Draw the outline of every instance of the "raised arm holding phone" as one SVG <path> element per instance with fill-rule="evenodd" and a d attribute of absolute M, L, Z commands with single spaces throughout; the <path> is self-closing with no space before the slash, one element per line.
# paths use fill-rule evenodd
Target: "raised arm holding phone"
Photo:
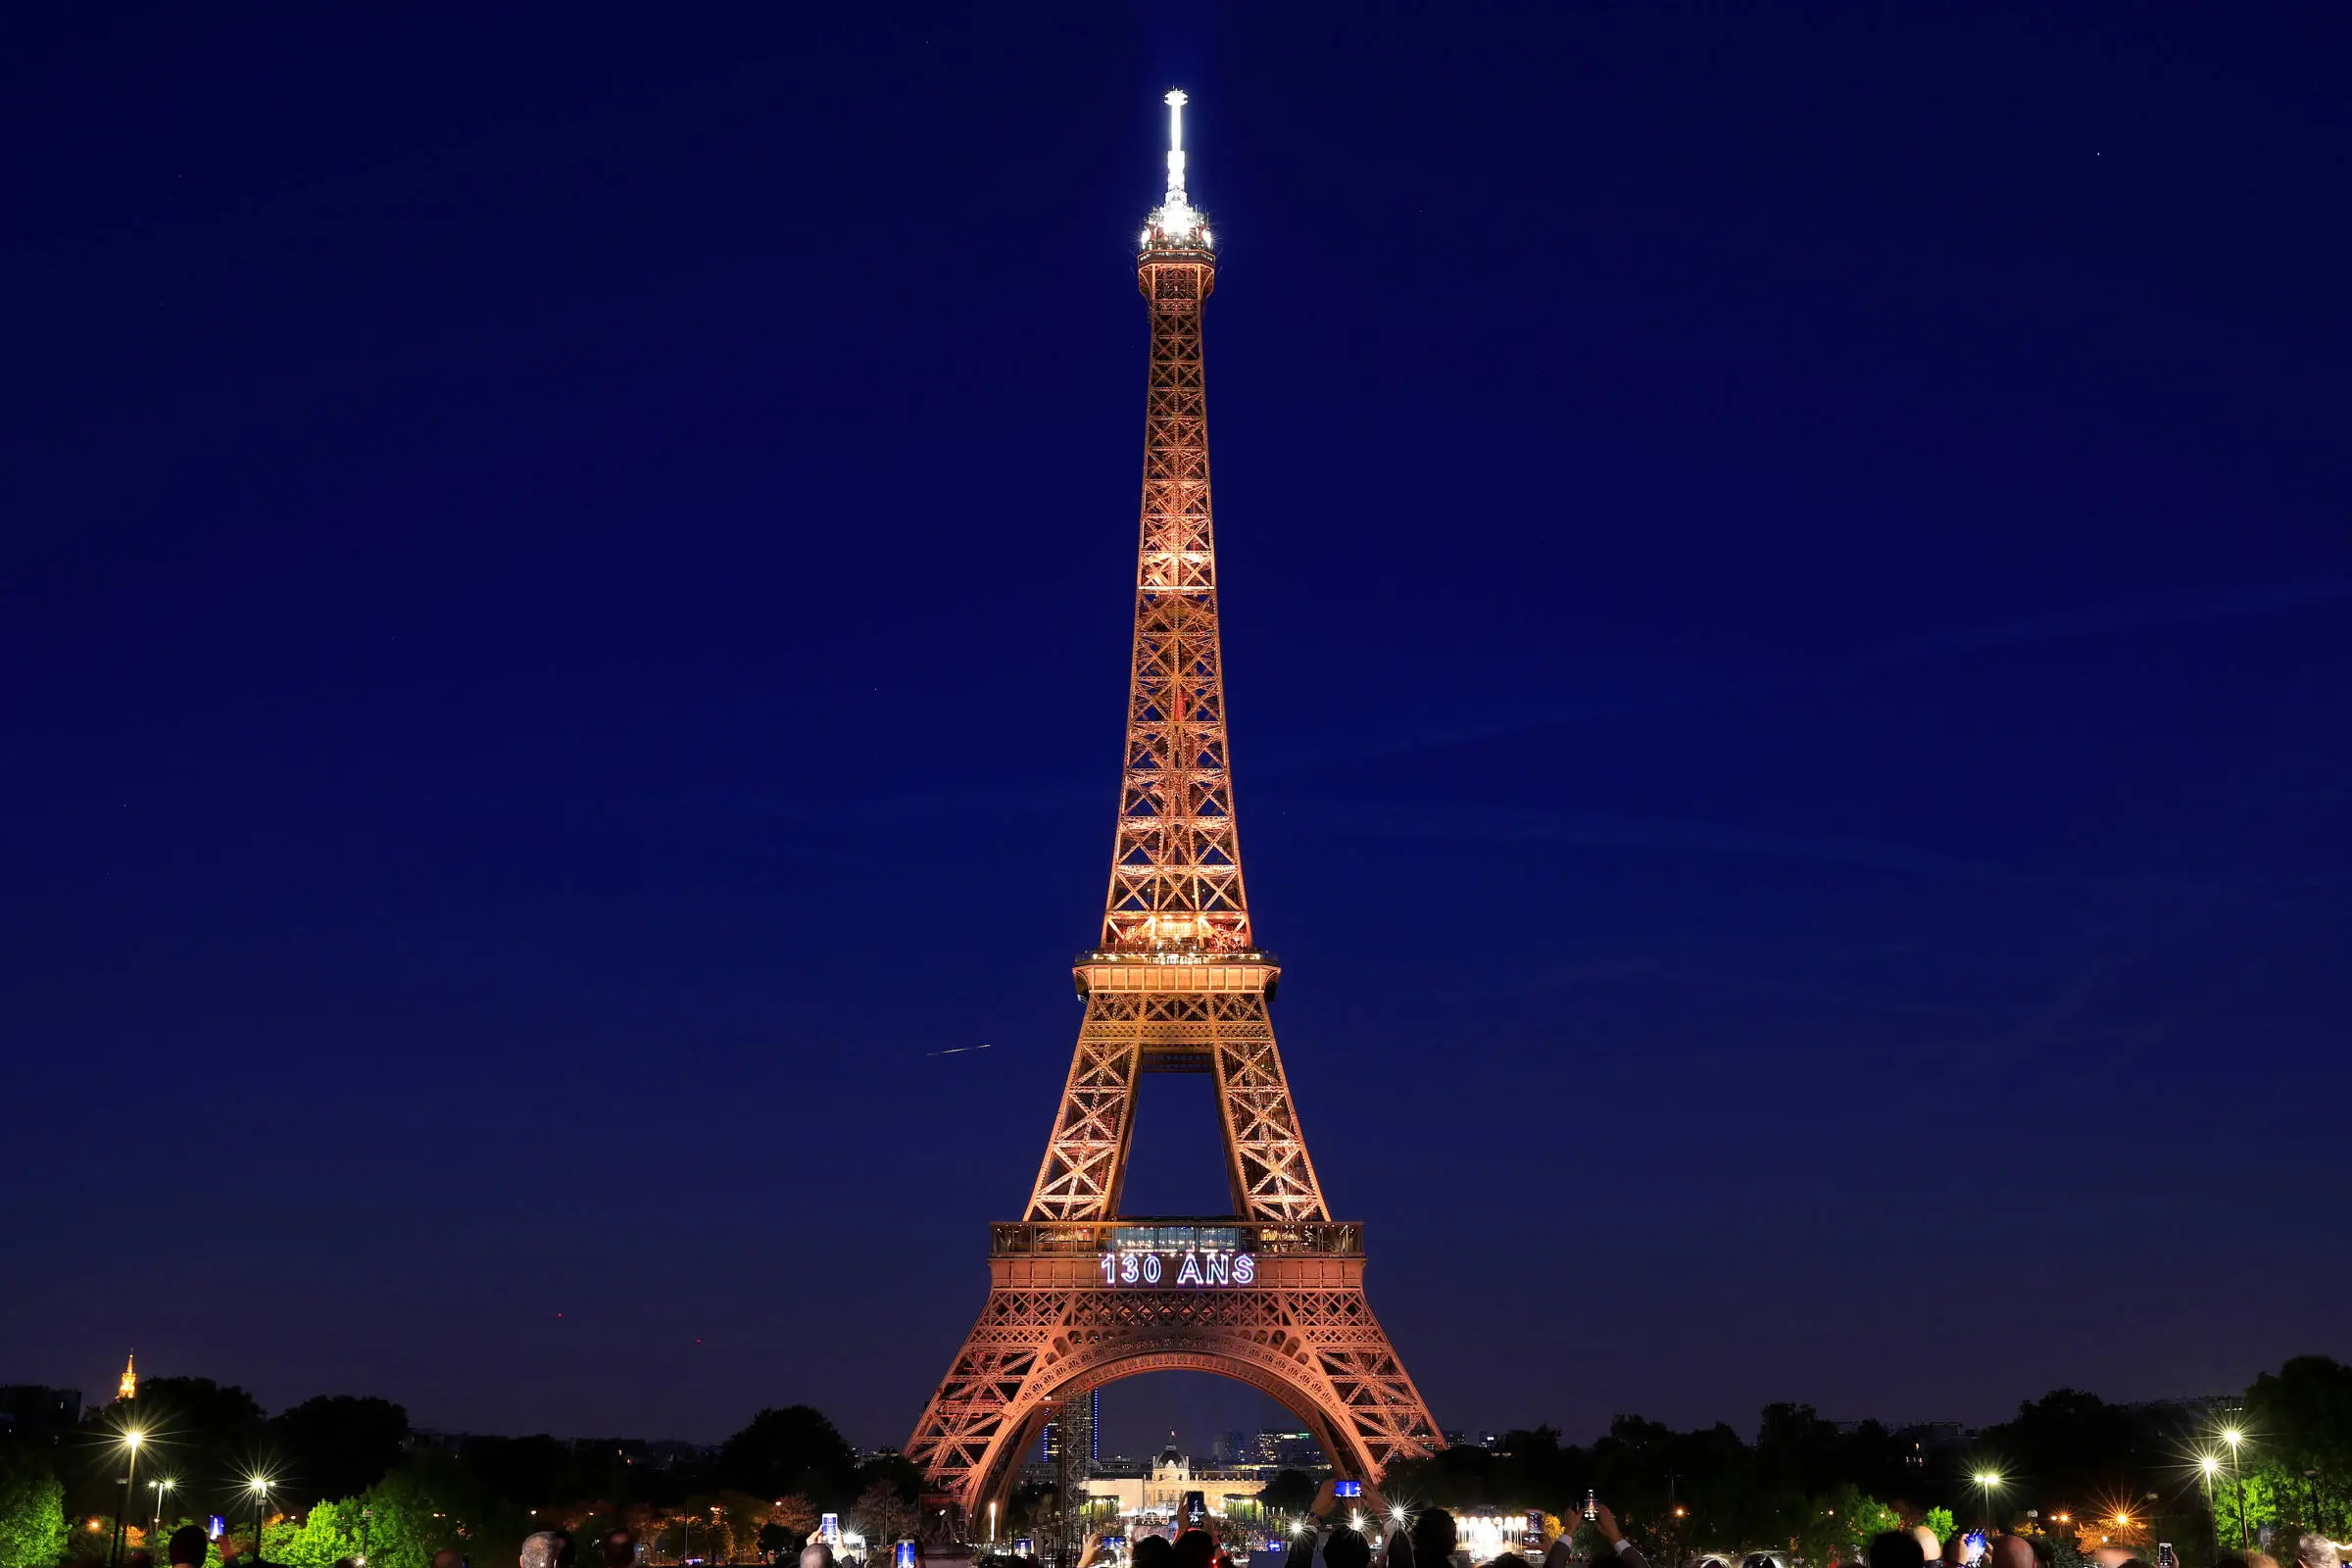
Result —
<path fill-rule="evenodd" d="M 1589 1496 L 1586 1517 L 1608 1545 L 1610 1554 L 1625 1568 L 1649 1568 L 1646 1559 L 1626 1536 L 1608 1506 Z M 1573 1558 L 1573 1524 L 1564 1529 L 1550 1544 L 1544 1560 L 1544 1568 L 1564 1568 Z M 1594 1553 L 1595 1564 L 1602 1560 L 1601 1553 Z"/>

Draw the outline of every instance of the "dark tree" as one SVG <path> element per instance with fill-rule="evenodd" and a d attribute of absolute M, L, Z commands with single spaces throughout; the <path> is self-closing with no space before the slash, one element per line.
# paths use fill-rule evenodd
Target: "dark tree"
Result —
<path fill-rule="evenodd" d="M 1754 1451 L 1758 1484 L 1768 1490 L 1809 1494 L 1826 1491 L 1842 1478 L 1838 1476 L 1838 1434 L 1834 1423 L 1820 1417 L 1811 1404 L 1775 1402 L 1763 1408 Z"/>
<path fill-rule="evenodd" d="M 1261 1488 L 1258 1497 L 1261 1506 L 1269 1510 L 1294 1514 L 1303 1513 L 1312 1503 L 1318 1489 L 1317 1483 L 1305 1473 L 1296 1469 L 1282 1469 Z"/>
<path fill-rule="evenodd" d="M 811 1407 L 797 1405 L 780 1409 L 764 1408 L 721 1446 L 712 1471 L 718 1486 L 772 1499 L 798 1492 L 840 1507 L 858 1495 L 858 1466 L 854 1452 L 826 1416 Z"/>
<path fill-rule="evenodd" d="M 280 1456 L 288 1500 L 297 1504 L 355 1496 L 376 1484 L 398 1463 L 411 1429 L 405 1408 L 383 1398 L 321 1395 L 284 1411 L 270 1423 L 273 1444 Z"/>
<path fill-rule="evenodd" d="M 2168 1452 L 2156 1452 L 2132 1414 L 2082 1390 L 2058 1389 L 2035 1400 L 2024 1401 L 2013 1420 L 1984 1430 L 1978 1445 L 1987 1463 L 2050 1507 L 2082 1507 L 2105 1496 L 2136 1496 L 2162 1480 L 2169 1485 L 2179 1462 Z"/>
<path fill-rule="evenodd" d="M 859 1465 L 854 1479 L 855 1490 L 861 1495 L 877 1485 L 888 1486 L 903 1499 L 912 1501 L 919 1497 L 925 1479 L 920 1469 L 902 1454 L 894 1452 L 878 1456 Z"/>
<path fill-rule="evenodd" d="M 2315 1467 L 2352 1478 L 2352 1368 L 2321 1354 L 2288 1358 L 2277 1373 L 2259 1374 L 2246 1396 L 2246 1425 L 2297 1469 Z"/>
<path fill-rule="evenodd" d="M 485 1437 L 468 1440 L 459 1455 L 462 1472 L 484 1493 L 519 1510 L 546 1509 L 574 1499 L 562 1495 L 561 1483 L 569 1458 L 569 1446 L 546 1434 L 518 1438 Z"/>

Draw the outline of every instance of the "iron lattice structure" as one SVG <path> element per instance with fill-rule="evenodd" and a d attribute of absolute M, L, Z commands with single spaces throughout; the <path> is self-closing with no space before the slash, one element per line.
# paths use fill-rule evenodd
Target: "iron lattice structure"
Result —
<path fill-rule="evenodd" d="M 1184 195 L 1180 93 L 1170 93 L 1169 193 L 1144 231 L 1137 275 L 1151 314 L 1151 351 L 1132 665 L 1123 779 L 1101 946 L 1079 956 L 1075 978 L 1087 1004 L 1066 1085 L 1023 1222 L 997 1225 L 988 1300 L 905 1448 L 952 1522 L 973 1521 L 1009 1494 L 1022 1456 L 1057 1407 L 1117 1379 L 1167 1368 L 1212 1371 L 1260 1388 L 1304 1421 L 1342 1472 L 1376 1479 L 1391 1462 L 1440 1446 L 1438 1428 L 1365 1298 L 1360 1227 L 1331 1221 L 1301 1131 L 1267 1011 L 1280 967 L 1252 942 L 1238 844 L 1226 726 L 1207 445 L 1202 313 L 1216 276 L 1210 230 Z M 1120 1219 L 1139 1078 L 1147 1072 L 1207 1072 L 1215 1082 L 1233 1213 L 1208 1219 Z M 1173 1272 L 1206 1257 L 1211 1277 L 1177 1283 Z M 1119 1267 L 1149 1257 L 1149 1278 Z"/>

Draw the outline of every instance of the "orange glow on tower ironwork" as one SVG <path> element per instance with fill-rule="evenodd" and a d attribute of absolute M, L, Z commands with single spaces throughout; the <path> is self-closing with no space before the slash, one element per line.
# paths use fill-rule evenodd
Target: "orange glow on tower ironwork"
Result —
<path fill-rule="evenodd" d="M 1151 317 L 1146 433 L 1126 742 L 1109 886 L 1098 947 L 1079 956 L 1074 974 L 1086 1006 L 1073 1060 L 1023 1220 L 996 1225 L 988 1301 L 903 1450 L 926 1475 L 929 1528 L 963 1531 L 1008 1495 L 1025 1453 L 1054 1411 L 1122 1377 L 1168 1368 L 1213 1371 L 1259 1388 L 1299 1415 L 1343 1473 L 1377 1478 L 1388 1464 L 1443 1446 L 1440 1432 L 1363 1295 L 1361 1226 L 1332 1220 L 1306 1148 L 1267 1006 L 1280 966 L 1253 942 L 1242 872 L 1229 761 L 1208 456 L 1202 315 L 1216 278 L 1212 229 L 1188 193 L 1181 92 L 1169 93 L 1168 191 L 1141 232 L 1136 272 Z M 1148 1072 L 1205 1072 L 1215 1083 L 1232 1208 L 1224 1216 L 1145 1222 L 1120 1218 L 1140 1077 Z"/>

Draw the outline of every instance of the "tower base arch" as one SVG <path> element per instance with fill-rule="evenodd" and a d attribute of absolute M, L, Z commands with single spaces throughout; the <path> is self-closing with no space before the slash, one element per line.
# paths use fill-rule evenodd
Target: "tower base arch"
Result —
<path fill-rule="evenodd" d="M 966 1521 L 984 1517 L 989 1502 L 1004 1503 L 1017 1477 L 1020 1459 L 1056 1406 L 1110 1383 L 1154 1371 L 1203 1371 L 1255 1387 L 1299 1417 L 1341 1471 L 1376 1481 L 1395 1460 L 1431 1453 L 1443 1441 L 1364 1295 L 1358 1227 L 1333 1225 L 1254 1237 L 1261 1250 L 1249 1285 L 1204 1288 L 1126 1288 L 1102 1281 L 1094 1256 L 1028 1259 L 1003 1250 L 1034 1227 L 1002 1226 L 989 1298 L 904 1451 L 925 1474 L 931 1504 Z"/>

